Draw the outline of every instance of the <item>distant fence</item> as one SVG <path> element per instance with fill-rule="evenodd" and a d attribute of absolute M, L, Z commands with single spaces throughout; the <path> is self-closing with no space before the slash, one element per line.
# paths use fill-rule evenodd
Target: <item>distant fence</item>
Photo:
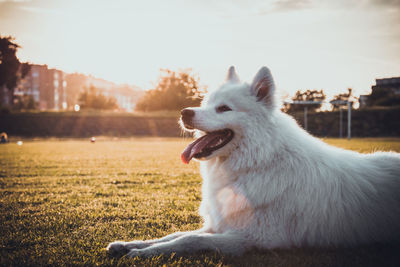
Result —
<path fill-rule="evenodd" d="M 177 123 L 178 119 L 169 117 L 154 117 L 122 115 L 123 116 L 113 115 L 72 115 L 49 114 L 43 115 L 31 113 L 21 113 L 15 114 L 0 115 L 0 132 L 4 131 L 10 136 L 41 137 L 84 137 L 105 135 L 108 136 L 117 136 L 121 137 L 128 136 L 156 136 L 171 137 L 180 136 L 181 131 Z"/>
<path fill-rule="evenodd" d="M 78 137 L 101 136 L 99 135 L 124 137 L 133 136 L 149 136 L 172 137 L 181 136 L 181 131 L 177 123 L 178 117 L 156 117 L 131 115 L 127 114 L 121 115 L 91 115 L 48 113 L 45 114 L 39 113 L 0 114 L 0 132 L 5 132 L 10 136 L 39 137 Z M 385 136 L 400 137 L 400 107 L 391 109 L 353 110 L 351 115 L 352 119 L 352 125 L 351 129 L 353 137 L 374 137 Z M 314 135 L 324 137 L 339 137 L 339 112 L 321 112 L 319 113 L 308 113 L 308 131 Z M 303 125 L 304 117 L 302 111 L 293 115 L 300 125 Z M 347 123 L 347 116 L 344 116 L 344 123 Z"/>
<path fill-rule="evenodd" d="M 299 105 L 303 105 L 303 128 L 308 131 L 308 106 L 310 105 L 321 104 L 328 104 L 328 103 L 332 105 L 338 104 L 339 106 L 339 138 L 343 138 L 343 106 L 347 106 L 347 139 L 351 140 L 351 114 L 353 101 L 334 100 L 329 102 L 323 101 L 294 101 L 286 102 L 284 103 L 292 105 L 296 104 Z"/>
<path fill-rule="evenodd" d="M 351 111 L 351 135 L 354 137 L 400 137 L 400 107 L 388 109 L 361 109 Z M 314 135 L 324 137 L 339 137 L 340 133 L 340 111 L 335 111 L 333 112 L 326 112 L 308 113 L 308 131 Z M 294 114 L 291 114 L 297 121 L 300 125 L 304 126 L 304 115 L 302 111 Z M 347 111 L 343 111 L 343 124 L 347 126 Z"/>

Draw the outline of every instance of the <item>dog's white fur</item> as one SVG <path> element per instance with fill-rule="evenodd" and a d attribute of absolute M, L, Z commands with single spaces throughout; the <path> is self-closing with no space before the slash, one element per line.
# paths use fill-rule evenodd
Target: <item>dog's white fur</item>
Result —
<path fill-rule="evenodd" d="M 270 71 L 264 66 L 256 76 L 252 84 L 241 84 L 233 68 L 229 70 L 227 82 L 219 89 L 208 94 L 199 108 L 194 108 L 193 126 L 198 130 L 198 134 L 229 128 L 235 132 L 233 140 L 200 162 L 203 180 L 202 191 L 203 197 L 200 209 L 200 213 L 204 219 L 204 227 L 198 231 L 176 233 L 157 240 L 125 242 L 113 242 L 107 247 L 110 252 L 126 251 L 129 256 L 151 256 L 161 254 L 192 252 L 210 250 L 237 255 L 253 247 L 262 248 L 285 248 L 295 246 L 346 246 L 380 242 L 396 242 L 400 240 L 400 154 L 388 152 L 362 154 L 330 146 L 302 130 L 293 119 L 278 109 L 274 97 L 275 86 Z M 216 108 L 222 105 L 228 105 L 233 111 L 217 113 Z"/>

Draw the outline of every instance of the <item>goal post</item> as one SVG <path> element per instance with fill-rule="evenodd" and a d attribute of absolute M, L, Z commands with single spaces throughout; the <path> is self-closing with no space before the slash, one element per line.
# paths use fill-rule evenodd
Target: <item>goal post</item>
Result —
<path fill-rule="evenodd" d="M 351 117 L 352 101 L 340 100 L 335 100 L 330 102 L 322 101 L 286 101 L 283 103 L 288 104 L 295 104 L 304 105 L 304 127 L 307 132 L 308 128 L 308 105 L 323 104 L 327 103 L 332 105 L 336 104 L 343 105 L 347 105 L 347 139 L 350 140 L 351 138 Z M 344 136 L 342 135 L 343 129 L 343 119 L 342 110 L 339 105 L 339 112 L 340 116 L 339 121 L 339 137 L 341 138 Z"/>
<path fill-rule="evenodd" d="M 347 139 L 350 140 L 351 138 L 351 115 L 352 103 L 351 101 L 347 101 L 348 113 L 348 124 Z"/>

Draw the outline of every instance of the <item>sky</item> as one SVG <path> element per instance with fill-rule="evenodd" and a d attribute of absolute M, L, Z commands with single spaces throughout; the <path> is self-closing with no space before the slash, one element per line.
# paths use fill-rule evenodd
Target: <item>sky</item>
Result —
<path fill-rule="evenodd" d="M 161 68 L 178 69 L 191 68 L 200 78 L 201 83 L 211 88 L 218 87 L 223 81 L 229 66 L 235 65 L 240 79 L 250 82 L 260 67 L 265 66 L 270 68 L 281 95 L 293 95 L 296 90 L 323 89 L 329 96 L 346 91 L 350 86 L 356 94 L 367 94 L 377 78 L 400 76 L 400 0 L 275 0 L 271 1 L 249 0 L 130 0 L 0 0 L 0 35 L 12 35 L 21 47 L 18 54 L 21 61 L 47 65 L 68 72 L 81 72 L 118 83 L 128 83 L 150 90 L 159 76 Z"/>

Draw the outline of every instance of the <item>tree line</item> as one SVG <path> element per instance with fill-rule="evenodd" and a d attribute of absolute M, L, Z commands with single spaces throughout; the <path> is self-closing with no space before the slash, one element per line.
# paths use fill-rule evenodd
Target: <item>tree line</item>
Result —
<path fill-rule="evenodd" d="M 304 91 L 298 90 L 295 94 L 291 99 L 291 102 L 284 102 L 282 109 L 282 111 L 289 113 L 293 113 L 303 111 L 305 105 L 298 104 L 294 104 L 295 102 L 300 101 L 308 101 L 317 102 L 314 104 L 307 104 L 308 111 L 318 111 L 322 108 L 322 103 L 318 103 L 318 102 L 326 102 L 326 96 L 323 90 L 312 90 L 308 89 Z M 348 88 L 346 92 L 335 95 L 331 101 L 329 101 L 332 105 L 332 110 L 334 111 L 339 109 L 344 105 L 348 105 L 344 102 L 350 101 L 352 106 L 354 105 L 354 101 L 357 101 L 357 98 L 353 94 L 352 88 Z"/>
<path fill-rule="evenodd" d="M 144 96 L 139 101 L 136 106 L 136 110 L 141 111 L 177 110 L 180 110 L 186 107 L 199 105 L 203 96 L 206 92 L 208 88 L 200 86 L 200 79 L 188 70 L 175 71 L 164 69 L 161 73 L 159 80 L 154 89 L 148 90 Z M 326 96 L 323 90 L 310 90 L 300 91 L 299 89 L 291 99 L 293 101 L 326 101 Z M 346 93 L 337 94 L 332 100 L 333 110 L 337 110 L 342 104 L 338 103 L 338 101 L 349 101 L 355 98 L 350 87 Z M 292 113 L 303 110 L 304 106 L 290 103 L 283 103 L 282 111 Z M 310 111 L 316 111 L 320 109 L 322 104 L 318 103 L 306 105 Z"/>
<path fill-rule="evenodd" d="M 154 89 L 148 90 L 144 96 L 139 100 L 136 106 L 136 110 L 141 111 L 171 110 L 180 110 L 189 106 L 197 106 L 200 104 L 202 96 L 206 91 L 206 87 L 200 85 L 199 77 L 192 73 L 190 69 L 175 71 L 166 69 L 162 69 L 159 79 Z"/>
<path fill-rule="evenodd" d="M 79 104 L 81 109 L 85 109 L 108 110 L 113 110 L 118 109 L 118 105 L 116 100 L 114 97 L 110 96 L 106 96 L 102 93 L 99 90 L 99 89 L 93 86 L 89 86 L 91 87 L 85 87 L 84 86 L 83 91 L 80 92 L 78 99 Z"/>
<path fill-rule="evenodd" d="M 136 103 L 136 111 L 180 110 L 189 106 L 197 106 L 200 104 L 202 97 L 207 91 L 207 87 L 201 85 L 198 75 L 194 74 L 191 69 L 187 69 L 175 71 L 167 69 L 161 69 L 160 76 L 153 89 L 146 91 L 145 95 Z M 30 71 L 30 67 L 29 63 L 21 63 L 16 55 L 19 45 L 15 43 L 13 38 L 9 36 L 5 37 L 0 37 L 0 89 L 6 88 L 11 99 L 11 103 L 15 109 L 34 109 L 36 104 L 31 96 L 14 96 L 14 90 L 18 84 Z M 82 109 L 90 109 L 111 110 L 118 109 L 117 101 L 114 97 L 104 95 L 98 88 L 92 87 L 82 88 L 78 94 L 79 103 Z M 397 105 L 400 101 L 400 96 L 390 91 L 378 90 L 374 90 L 368 98 L 369 105 L 390 106 Z M 323 90 L 312 90 L 308 89 L 303 91 L 298 90 L 291 99 L 293 102 L 298 101 L 318 101 L 322 102 L 326 101 L 326 96 Z M 352 89 L 348 88 L 346 92 L 338 94 L 330 101 L 334 110 L 339 109 L 342 104 L 340 101 L 354 101 L 358 99 L 353 95 Z M 286 102 L 281 109 L 286 112 L 292 113 L 303 110 L 304 106 Z M 317 111 L 321 109 L 322 103 L 316 103 L 307 105 L 308 111 Z"/>

